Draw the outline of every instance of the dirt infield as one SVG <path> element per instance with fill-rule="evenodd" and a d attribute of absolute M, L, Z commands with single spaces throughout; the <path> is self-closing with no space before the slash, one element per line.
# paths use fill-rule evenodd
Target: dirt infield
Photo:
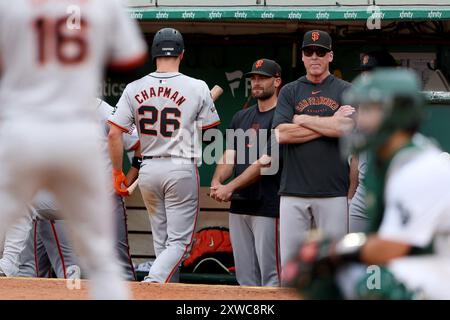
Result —
<path fill-rule="evenodd" d="M 143 300 L 297 300 L 298 296 L 295 291 L 289 289 L 281 288 L 239 287 L 240 286 L 217 285 L 165 284 L 130 282 L 130 285 L 133 291 L 134 299 Z M 87 288 L 87 281 L 81 281 L 81 289 L 68 289 L 65 280 L 55 279 L 19 278 L 0 278 L 0 300 L 73 300 L 88 299 Z"/>

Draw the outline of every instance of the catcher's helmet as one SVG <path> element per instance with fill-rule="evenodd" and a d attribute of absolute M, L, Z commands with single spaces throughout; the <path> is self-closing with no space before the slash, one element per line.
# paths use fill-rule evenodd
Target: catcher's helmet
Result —
<path fill-rule="evenodd" d="M 370 148 L 375 149 L 382 145 L 396 130 L 410 130 L 414 131 L 418 128 L 423 117 L 423 107 L 424 101 L 422 93 L 420 91 L 419 79 L 413 71 L 402 69 L 389 69 L 385 68 L 376 70 L 369 74 L 361 75 L 353 81 L 353 86 L 344 94 L 344 100 L 346 104 L 350 104 L 358 107 L 357 121 L 356 130 L 351 134 L 346 136 L 342 139 L 344 151 L 349 152 L 358 152 Z"/>
<path fill-rule="evenodd" d="M 184 49 L 184 43 L 183 38 L 180 32 L 173 28 L 163 28 L 156 33 L 154 37 L 151 50 L 152 58 L 155 59 L 156 57 L 167 56 L 174 56 L 176 57 L 181 55 Z"/>

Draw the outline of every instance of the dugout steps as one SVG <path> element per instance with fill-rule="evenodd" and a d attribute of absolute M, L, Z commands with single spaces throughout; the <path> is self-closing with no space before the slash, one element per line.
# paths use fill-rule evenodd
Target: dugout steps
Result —
<path fill-rule="evenodd" d="M 128 218 L 128 233 L 131 257 L 134 264 L 137 265 L 144 262 L 155 259 L 155 255 L 153 245 L 152 233 L 147 211 L 143 202 L 139 188 L 137 188 L 133 194 L 126 199 L 126 203 Z M 197 222 L 196 231 L 206 227 L 219 226 L 228 228 L 229 203 L 219 203 L 209 197 L 209 187 L 200 187 L 200 212 Z M 180 273 L 180 282 L 185 283 L 220 284 L 227 284 L 236 285 L 237 283 L 234 274 L 220 274 Z M 140 282 L 148 273 L 143 271 L 137 271 L 137 277 Z"/>

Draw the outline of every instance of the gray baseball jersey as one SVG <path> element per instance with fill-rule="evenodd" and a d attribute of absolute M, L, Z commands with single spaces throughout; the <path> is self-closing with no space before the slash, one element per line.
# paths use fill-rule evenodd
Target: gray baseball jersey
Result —
<path fill-rule="evenodd" d="M 199 209 L 198 201 L 199 183 L 196 160 L 200 158 L 201 150 L 200 130 L 219 124 L 219 118 L 208 88 L 205 82 L 189 77 L 177 72 L 165 73 L 155 72 L 128 85 L 119 101 L 116 112 L 110 119 L 110 123 L 119 127 L 128 133 L 135 123 L 139 133 L 142 154 L 144 158 L 139 174 L 139 185 L 150 219 L 156 258 L 145 281 L 154 282 L 165 282 L 176 281 L 176 276 L 179 265 L 189 252 L 191 247 Z M 173 160 L 179 158 L 189 160 L 181 162 Z"/>
<path fill-rule="evenodd" d="M 165 73 L 153 73 L 127 85 L 117 105 L 117 109 L 114 115 L 110 118 L 110 122 L 128 132 L 136 125 L 139 134 L 142 155 L 147 156 L 193 158 L 199 158 L 201 151 L 200 130 L 217 125 L 220 121 L 208 87 L 204 81 L 192 78 L 177 72 Z"/>

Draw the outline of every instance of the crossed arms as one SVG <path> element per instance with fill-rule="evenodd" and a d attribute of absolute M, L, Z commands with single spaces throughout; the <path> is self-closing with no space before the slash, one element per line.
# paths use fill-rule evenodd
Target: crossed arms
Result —
<path fill-rule="evenodd" d="M 312 116 L 301 114 L 303 115 L 294 115 L 293 119 L 293 123 L 289 123 L 281 124 L 276 127 L 276 134 L 277 142 L 281 144 L 293 144 L 304 143 L 318 138 L 323 136 L 330 137 L 339 137 L 348 132 L 354 127 L 354 121 L 349 117 L 355 112 L 354 108 L 348 105 L 343 105 L 334 114 L 333 116 L 327 117 Z"/>

